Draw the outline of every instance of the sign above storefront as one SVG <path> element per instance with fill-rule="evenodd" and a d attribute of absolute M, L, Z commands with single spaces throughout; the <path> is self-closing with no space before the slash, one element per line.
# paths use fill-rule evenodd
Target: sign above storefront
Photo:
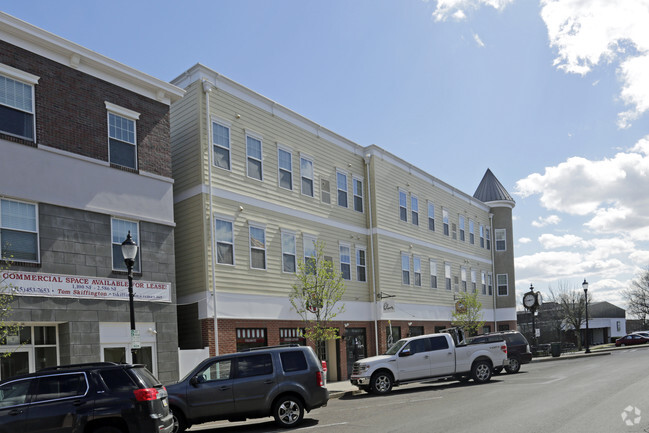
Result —
<path fill-rule="evenodd" d="M 63 298 L 103 299 L 128 301 L 128 280 L 79 276 L 24 272 L 5 271 L 1 273 L 3 284 L 12 289 L 14 294 L 20 296 L 33 296 Z M 165 282 L 154 282 L 137 280 L 133 282 L 134 300 L 141 301 L 171 302 L 171 283 Z"/>

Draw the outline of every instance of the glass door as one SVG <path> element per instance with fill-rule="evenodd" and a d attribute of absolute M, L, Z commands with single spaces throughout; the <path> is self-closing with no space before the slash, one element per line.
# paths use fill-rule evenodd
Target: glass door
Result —
<path fill-rule="evenodd" d="M 107 362 L 114 362 L 119 364 L 132 363 L 133 359 L 131 351 L 127 346 L 109 345 L 104 345 L 102 355 L 102 361 Z M 136 364 L 145 364 L 145 367 L 155 375 L 157 375 L 157 369 L 154 363 L 153 354 L 153 346 L 143 346 L 139 349 L 136 349 Z"/>
<path fill-rule="evenodd" d="M 33 356 L 31 348 L 20 348 L 12 350 L 8 349 L 0 352 L 0 381 L 18 375 L 28 373 L 33 370 Z M 4 356 L 7 352 L 11 353 L 9 356 Z"/>

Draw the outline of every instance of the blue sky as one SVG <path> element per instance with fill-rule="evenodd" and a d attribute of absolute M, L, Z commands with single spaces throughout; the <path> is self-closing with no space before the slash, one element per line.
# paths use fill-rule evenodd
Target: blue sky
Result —
<path fill-rule="evenodd" d="M 595 298 L 624 305 L 621 292 L 649 263 L 649 23 L 649 0 L 479 0 L 251 1 L 140 1 L 4 0 L 2 11 L 168 82 L 198 61 L 361 145 L 376 144 L 471 195 L 489 167 L 517 201 L 514 226 L 517 292 L 520 296 L 531 284 L 542 291 L 562 286 L 579 289 L 585 277 Z"/>

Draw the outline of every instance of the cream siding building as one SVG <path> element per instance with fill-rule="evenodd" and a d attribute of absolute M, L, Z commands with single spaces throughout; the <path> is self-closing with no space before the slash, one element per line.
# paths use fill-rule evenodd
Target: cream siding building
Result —
<path fill-rule="evenodd" d="M 335 324 L 344 338 L 327 344 L 330 379 L 347 378 L 354 360 L 386 349 L 390 332 L 392 338 L 449 327 L 457 291 L 476 290 L 480 295 L 488 328 L 515 326 L 513 259 L 508 293 L 500 299 L 489 285 L 495 274 L 491 249 L 487 249 L 487 234 L 491 235 L 491 206 L 450 186 L 376 146 L 363 147 L 199 64 L 195 65 L 172 82 L 187 91 L 185 97 L 171 106 L 171 131 L 176 227 L 176 271 L 178 296 L 179 340 L 182 348 L 198 348 L 209 345 L 213 352 L 225 353 L 256 345 L 275 344 L 298 341 L 299 316 L 289 307 L 288 295 L 295 278 L 296 262 L 309 255 L 315 240 L 326 242 L 325 253 L 346 276 L 345 311 Z M 450 269 L 451 287 L 447 291 L 445 269 Z M 448 214 L 448 234 L 444 234 L 444 214 Z"/>

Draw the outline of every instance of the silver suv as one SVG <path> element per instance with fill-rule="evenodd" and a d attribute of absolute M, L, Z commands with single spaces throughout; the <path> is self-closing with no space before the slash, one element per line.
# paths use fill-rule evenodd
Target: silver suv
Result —
<path fill-rule="evenodd" d="M 273 416 L 277 424 L 283 427 L 295 427 L 303 420 L 304 412 L 327 405 L 329 395 L 324 383 L 322 367 L 314 352 L 309 346 L 287 346 L 267 347 L 209 358 L 202 362 L 179 382 L 167 386 L 170 406 L 174 420 L 174 433 L 183 432 L 192 425 L 217 420 L 241 421 L 250 418 Z"/>

